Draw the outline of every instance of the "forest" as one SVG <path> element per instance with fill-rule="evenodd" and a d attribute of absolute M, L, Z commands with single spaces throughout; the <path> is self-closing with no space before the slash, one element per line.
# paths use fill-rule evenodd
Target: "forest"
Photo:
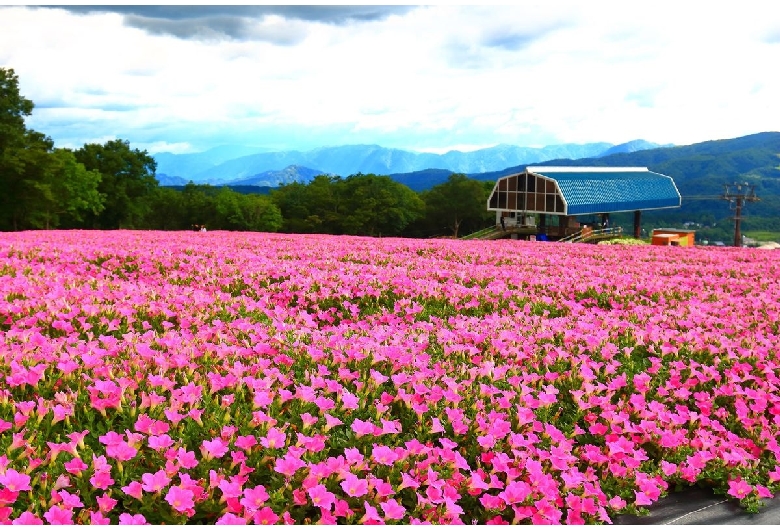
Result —
<path fill-rule="evenodd" d="M 156 160 L 145 151 L 132 148 L 128 140 L 116 139 L 100 144 L 88 143 L 77 149 L 57 148 L 47 135 L 27 128 L 25 120 L 33 111 L 34 103 L 20 94 L 18 78 L 13 69 L 0 67 L 0 232 L 39 229 L 121 229 L 186 230 L 205 227 L 209 230 L 221 230 L 415 237 L 459 237 L 494 223 L 494 213 L 486 210 L 485 204 L 497 176 L 517 168 L 477 175 L 451 174 L 444 180 L 437 169 L 415 175 L 424 181 L 428 173 L 437 173 L 437 180 L 424 190 L 416 191 L 400 177 L 360 173 L 344 177 L 321 174 L 308 183 L 290 183 L 274 189 L 217 187 L 190 183 L 180 187 L 164 187 L 156 180 Z M 737 174 L 757 183 L 763 198 L 743 220 L 743 230 L 777 231 L 780 220 L 777 215 L 780 180 L 776 177 L 775 133 L 763 133 L 734 147 L 736 140 L 574 161 L 552 161 L 550 165 L 646 165 L 665 174 L 683 175 L 678 184 L 683 197 L 683 207 L 673 211 L 648 212 L 644 220 L 645 228 L 678 226 L 692 222 L 703 238 L 727 240 L 733 228 L 728 205 L 720 201 L 687 201 L 685 197 L 706 196 L 717 198 L 718 174 Z M 631 225 L 630 214 L 616 214 L 614 224 Z"/>

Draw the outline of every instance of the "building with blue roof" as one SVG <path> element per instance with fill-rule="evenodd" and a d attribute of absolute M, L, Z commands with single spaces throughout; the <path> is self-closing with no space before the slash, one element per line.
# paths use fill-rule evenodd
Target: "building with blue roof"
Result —
<path fill-rule="evenodd" d="M 602 225 L 607 226 L 610 213 L 623 212 L 634 212 L 634 235 L 638 238 L 640 233 L 641 211 L 681 207 L 680 193 L 671 177 L 650 171 L 645 167 L 559 167 L 529 166 L 523 172 L 505 176 L 498 179 L 487 201 L 487 209 L 496 212 L 496 224 L 505 227 L 534 227 L 537 215 L 539 219 L 538 233 L 562 238 L 581 229 L 576 216 L 600 216 Z"/>

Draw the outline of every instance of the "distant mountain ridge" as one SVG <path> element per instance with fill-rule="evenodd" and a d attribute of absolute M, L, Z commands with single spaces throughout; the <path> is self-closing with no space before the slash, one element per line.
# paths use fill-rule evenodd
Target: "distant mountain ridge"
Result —
<path fill-rule="evenodd" d="M 296 180 L 311 178 L 310 172 L 346 176 L 357 173 L 398 174 L 434 169 L 471 174 L 500 170 L 512 166 L 537 163 L 547 160 L 564 158 L 569 159 L 590 158 L 659 147 L 655 144 L 641 139 L 618 145 L 603 142 L 583 144 L 564 144 L 538 148 L 501 145 L 469 152 L 451 151 L 443 154 L 425 153 L 386 148 L 376 145 L 352 145 L 320 148 L 309 151 L 256 152 L 247 154 L 253 148 L 240 146 L 222 146 L 202 153 L 188 154 L 159 153 L 154 155 L 161 183 L 175 185 L 191 181 L 198 184 L 229 185 L 243 185 L 247 182 L 263 182 L 262 186 L 276 186 Z"/>

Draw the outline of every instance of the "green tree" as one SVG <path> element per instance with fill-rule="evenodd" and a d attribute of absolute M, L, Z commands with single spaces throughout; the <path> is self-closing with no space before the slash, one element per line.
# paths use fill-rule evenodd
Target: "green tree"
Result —
<path fill-rule="evenodd" d="M 101 175 L 96 171 L 88 171 L 82 164 L 77 162 L 73 152 L 66 149 L 56 149 L 48 155 L 48 159 L 40 164 L 42 171 L 39 179 L 34 183 L 40 194 L 35 206 L 37 221 L 36 226 L 48 229 L 60 226 L 62 220 L 71 227 L 79 226 L 87 214 L 97 215 L 104 209 L 104 198 L 98 191 Z"/>
<path fill-rule="evenodd" d="M 156 162 L 145 150 L 131 149 L 128 141 L 118 139 L 109 141 L 104 144 L 86 144 L 75 152 L 77 160 L 89 170 L 98 171 L 102 177 L 98 191 L 105 196 L 105 208 L 99 214 L 88 216 L 88 220 L 94 228 L 110 229 L 117 228 L 132 228 L 142 225 L 144 218 L 149 212 L 151 198 L 153 191 L 158 185 L 155 175 Z"/>
<path fill-rule="evenodd" d="M 283 224 L 282 214 L 278 206 L 272 202 L 270 198 L 256 194 L 240 194 L 225 187 L 215 196 L 216 223 L 213 227 L 231 230 L 275 232 L 279 230 Z"/>
<path fill-rule="evenodd" d="M 184 207 L 184 200 L 183 193 L 172 188 L 160 186 L 151 192 L 147 199 L 149 207 L 145 213 L 142 221 L 139 225 L 139 228 L 154 230 L 181 230 L 190 229 L 191 225 L 185 220 Z"/>
<path fill-rule="evenodd" d="M 343 179 L 345 215 L 340 216 L 344 233 L 358 235 L 383 236 L 392 236 L 400 234 L 409 224 L 424 214 L 425 205 L 416 193 L 406 186 L 397 182 L 386 176 L 356 174 Z"/>
<path fill-rule="evenodd" d="M 447 181 L 432 188 L 421 195 L 426 207 L 425 224 L 433 230 L 443 227 L 451 231 L 451 235 L 456 238 L 465 231 L 470 232 L 483 228 L 493 217 L 492 213 L 487 211 L 486 201 L 490 191 L 484 183 L 470 178 L 463 174 L 451 174 Z"/>
<path fill-rule="evenodd" d="M 31 115 L 34 105 L 32 101 L 25 98 L 19 92 L 18 78 L 13 69 L 5 68 L 0 68 L 0 158 L 9 147 L 19 147 L 24 145 L 24 136 L 27 130 L 25 123 L 25 118 Z"/>
<path fill-rule="evenodd" d="M 319 219 L 314 219 L 310 211 L 310 193 L 307 185 L 298 182 L 294 182 L 281 186 L 272 192 L 271 197 L 272 202 L 278 207 L 281 212 L 283 219 L 283 225 L 281 230 L 288 233 L 312 233 L 316 232 L 319 225 Z"/>
<path fill-rule="evenodd" d="M 34 107 L 33 102 L 20 95 L 18 78 L 13 69 L 0 68 L 0 229 L 18 229 L 25 211 L 18 202 L 20 194 L 30 192 L 31 183 L 24 178 L 28 160 L 22 155 L 29 136 L 24 119 L 31 114 Z"/>

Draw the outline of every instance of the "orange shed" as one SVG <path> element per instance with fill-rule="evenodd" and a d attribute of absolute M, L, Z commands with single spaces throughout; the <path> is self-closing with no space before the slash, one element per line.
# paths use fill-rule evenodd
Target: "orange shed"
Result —
<path fill-rule="evenodd" d="M 652 235 L 652 245 L 669 246 L 677 246 L 692 247 L 695 243 L 695 230 L 662 229 L 654 229 Z"/>

